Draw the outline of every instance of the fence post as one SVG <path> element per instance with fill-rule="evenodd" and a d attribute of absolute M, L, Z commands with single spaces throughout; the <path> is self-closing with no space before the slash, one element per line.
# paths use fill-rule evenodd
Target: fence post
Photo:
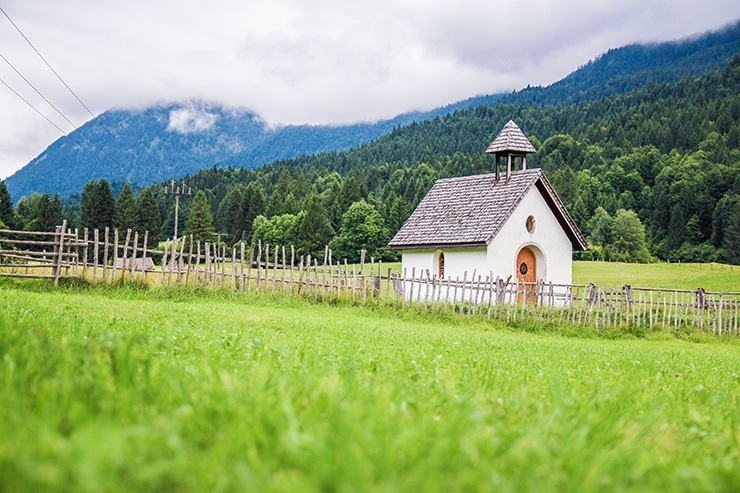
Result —
<path fill-rule="evenodd" d="M 54 285 L 57 286 L 61 274 L 63 255 L 63 240 L 66 229 L 67 221 L 64 219 L 61 227 L 57 227 L 56 231 L 54 249 Z"/>

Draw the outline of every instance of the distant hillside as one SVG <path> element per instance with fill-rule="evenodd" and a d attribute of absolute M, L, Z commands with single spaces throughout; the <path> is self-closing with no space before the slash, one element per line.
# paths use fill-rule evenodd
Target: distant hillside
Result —
<path fill-rule="evenodd" d="M 222 167 L 235 163 L 240 167 L 253 168 L 275 160 L 355 147 L 390 132 L 393 128 L 433 117 L 436 113 L 410 113 L 376 123 L 335 126 L 318 126 L 306 125 L 271 128 L 256 114 L 243 110 L 234 110 L 200 100 L 136 110 L 109 110 L 98 117 L 100 121 L 130 152 L 125 151 L 96 121 L 88 122 L 69 137 L 60 138 L 27 165 L 5 181 L 14 201 L 36 192 L 58 192 L 62 197 L 79 192 L 87 181 L 105 178 L 111 181 L 126 181 L 142 185 L 177 177 L 215 166 Z"/>
<path fill-rule="evenodd" d="M 444 116 L 456 111 L 504 102 L 547 105 L 586 102 L 617 94 L 623 94 L 652 83 L 673 81 L 689 75 L 698 75 L 722 66 L 740 50 L 740 22 L 722 30 L 684 41 L 645 45 L 634 45 L 612 50 L 575 71 L 567 77 L 547 87 L 530 87 L 510 94 L 479 96 L 427 112 L 408 113 L 381 122 L 339 126 L 316 126 L 306 125 L 271 128 L 257 115 L 248 111 L 230 109 L 206 102 L 188 102 L 154 107 L 141 110 L 109 110 L 98 118 L 132 153 L 127 152 L 96 122 L 90 121 L 69 137 L 60 138 L 26 166 L 7 179 L 6 184 L 14 201 L 35 192 L 56 192 L 63 196 L 78 192 L 87 181 L 102 178 L 145 185 L 215 167 L 254 168 L 273 161 L 352 148 L 373 141 L 399 127 Z"/>

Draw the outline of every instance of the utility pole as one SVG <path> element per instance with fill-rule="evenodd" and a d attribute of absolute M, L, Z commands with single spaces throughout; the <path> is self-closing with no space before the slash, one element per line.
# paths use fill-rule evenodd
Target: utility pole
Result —
<path fill-rule="evenodd" d="M 176 183 L 173 179 L 169 187 L 165 186 L 164 189 L 164 194 L 171 194 L 175 196 L 175 205 L 174 230 L 173 241 L 176 242 L 178 235 L 179 206 L 179 200 L 181 195 L 191 195 L 191 188 L 187 186 L 184 180 L 180 183 L 176 185 Z"/>
<path fill-rule="evenodd" d="M 172 180 L 169 189 L 165 185 L 164 190 L 164 194 L 173 194 L 175 197 L 175 219 L 173 239 L 173 249 L 171 257 L 170 266 L 171 271 L 175 269 L 175 258 L 177 250 L 178 225 L 179 213 L 179 200 L 181 195 L 191 195 L 191 188 L 185 184 L 184 180 L 180 183 L 176 185 L 176 181 Z M 183 262 L 180 258 L 178 262 Z"/>

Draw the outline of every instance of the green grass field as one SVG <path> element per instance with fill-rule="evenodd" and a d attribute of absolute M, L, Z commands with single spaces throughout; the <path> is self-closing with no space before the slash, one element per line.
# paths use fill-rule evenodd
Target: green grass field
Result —
<path fill-rule="evenodd" d="M 431 316 L 389 309 L 309 303 L 299 300 L 183 290 L 65 287 L 53 291 L 48 284 L 1 282 L 0 297 L 0 491 L 553 491 L 740 491 L 740 341 L 701 335 L 680 340 L 668 333 L 651 333 L 647 339 L 603 339 L 587 332 L 580 338 L 456 317 Z"/>
<path fill-rule="evenodd" d="M 700 288 L 715 292 L 740 292 L 740 266 L 732 266 L 724 264 L 670 264 L 666 263 L 636 264 L 616 262 L 573 261 L 573 284 L 587 284 L 592 282 L 602 287 L 620 287 L 625 284 L 629 284 L 635 287 L 646 287 L 694 290 Z M 401 263 L 383 263 L 382 274 L 385 275 L 387 268 L 391 268 L 393 273 L 402 274 Z"/>
<path fill-rule="evenodd" d="M 635 287 L 645 287 L 683 289 L 694 290 L 702 287 L 705 291 L 724 292 L 740 292 L 740 267 L 721 264 L 669 264 L 665 263 L 643 264 L 631 264 L 616 262 L 597 262 L 575 261 L 573 265 L 573 282 L 577 284 L 587 284 L 591 282 L 603 287 L 619 287 L 625 284 L 630 284 Z"/>

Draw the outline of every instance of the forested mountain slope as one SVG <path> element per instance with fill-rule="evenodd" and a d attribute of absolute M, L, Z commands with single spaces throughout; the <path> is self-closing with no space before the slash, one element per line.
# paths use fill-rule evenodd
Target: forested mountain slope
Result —
<path fill-rule="evenodd" d="M 493 105 L 497 103 L 550 105 L 579 103 L 628 92 L 649 84 L 677 80 L 686 75 L 698 75 L 722 65 L 740 50 L 740 22 L 728 28 L 689 40 L 648 45 L 634 45 L 612 50 L 580 68 L 562 80 L 547 87 L 532 87 L 504 95 L 479 96 L 427 112 L 410 113 L 379 122 L 342 126 L 291 126 L 271 128 L 255 114 L 242 110 L 233 110 L 204 102 L 189 102 L 137 110 L 109 110 L 98 118 L 127 149 L 122 148 L 96 121 L 89 122 L 69 136 L 59 139 L 26 166 L 5 181 L 15 201 L 32 193 L 55 192 L 65 196 L 80 191 L 88 180 L 130 181 L 140 186 L 214 167 L 253 168 L 276 160 L 352 148 L 380 137 L 399 127 L 440 117 L 461 110 Z M 559 122 L 551 122 L 550 130 L 555 131 Z M 479 129 L 463 129 L 470 132 L 490 131 Z M 458 138 L 451 135 L 442 135 L 446 140 Z"/>
<path fill-rule="evenodd" d="M 342 226 L 342 216 L 353 202 L 365 198 L 381 215 L 388 237 L 395 232 L 437 178 L 490 172 L 493 160 L 484 153 L 486 146 L 511 117 L 530 137 L 538 151 L 529 162 L 545 169 L 577 222 L 594 247 L 589 255 L 628 259 L 637 254 L 615 225 L 639 219 L 639 227 L 647 227 L 647 245 L 658 258 L 732 261 L 740 250 L 740 109 L 740 57 L 736 57 L 721 70 L 672 83 L 655 84 L 629 93 L 586 103 L 552 106 L 501 104 L 458 111 L 447 116 L 397 129 L 381 139 L 353 150 L 282 161 L 254 170 L 212 168 L 187 178 L 191 185 L 207 192 L 214 210 L 221 211 L 219 228 L 231 237 L 252 236 L 254 212 L 247 211 L 253 201 L 243 192 L 250 188 L 260 194 L 261 214 L 270 217 L 305 214 L 312 197 L 319 197 L 321 209 L 337 232 Z M 224 212 L 239 193 L 242 208 L 232 214 Z M 632 210 L 637 216 L 624 215 Z"/>

